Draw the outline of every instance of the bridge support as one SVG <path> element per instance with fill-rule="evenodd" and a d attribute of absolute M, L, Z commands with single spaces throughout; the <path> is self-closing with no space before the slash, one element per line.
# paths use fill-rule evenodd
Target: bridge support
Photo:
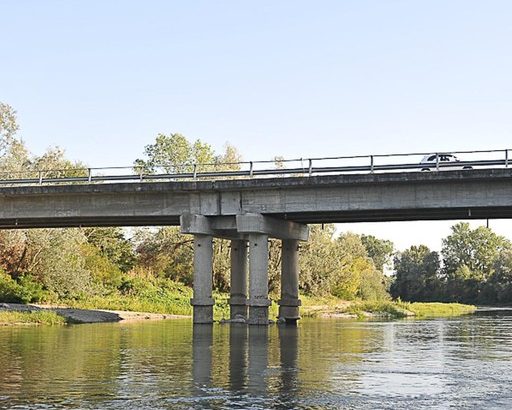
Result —
<path fill-rule="evenodd" d="M 249 307 L 249 314 L 248 323 L 252 325 L 268 325 L 269 321 L 268 312 L 268 308 L 271 303 L 268 297 L 268 236 L 264 234 L 249 234 L 249 244 L 250 248 L 249 253 L 249 299 L 248 303 Z"/>
<path fill-rule="evenodd" d="M 196 234 L 194 237 L 194 266 L 193 289 L 193 297 L 190 302 L 193 306 L 193 320 L 194 324 L 198 324 L 213 323 L 213 309 L 214 301 L 212 297 L 213 280 L 212 275 L 213 266 L 212 262 L 213 250 L 213 239 L 211 235 L 206 235 Z"/>
<path fill-rule="evenodd" d="M 306 225 L 252 213 L 228 216 L 210 216 L 183 214 L 180 219 L 181 232 L 194 235 L 194 296 L 191 302 L 193 306 L 194 323 L 213 323 L 212 275 L 213 237 L 231 239 L 231 270 L 230 319 L 247 318 L 247 323 L 254 325 L 267 325 L 269 321 L 268 312 L 271 302 L 268 297 L 268 237 L 283 239 L 282 286 L 279 317 L 288 322 L 294 322 L 299 318 L 298 279 L 298 241 L 306 241 L 310 233 Z M 249 299 L 247 299 L 247 252 L 249 252 Z M 247 239 L 250 244 L 247 251 Z"/>
<path fill-rule="evenodd" d="M 298 262 L 299 244 L 297 240 L 288 239 L 282 241 L 281 284 L 281 298 L 278 303 L 279 305 L 279 311 L 278 318 L 288 323 L 295 323 L 299 318 L 299 307 L 302 303 L 299 299 L 299 269 Z"/>
<path fill-rule="evenodd" d="M 244 240 L 231 240 L 231 274 L 230 297 L 229 301 L 230 307 L 230 319 L 247 319 L 247 277 L 248 273 L 247 260 L 247 242 Z"/>

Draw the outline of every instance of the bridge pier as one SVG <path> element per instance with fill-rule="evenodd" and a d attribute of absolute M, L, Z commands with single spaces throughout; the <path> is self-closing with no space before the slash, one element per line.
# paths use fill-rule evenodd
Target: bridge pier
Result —
<path fill-rule="evenodd" d="M 264 234 L 249 234 L 249 241 L 250 248 L 249 253 L 249 314 L 248 323 L 252 325 L 268 325 L 269 321 L 268 308 L 271 303 L 268 297 L 268 236 Z"/>
<path fill-rule="evenodd" d="M 298 263 L 299 245 L 298 240 L 289 239 L 287 240 L 282 240 L 281 282 L 281 298 L 278 302 L 279 306 L 279 311 L 278 318 L 288 323 L 295 323 L 300 318 L 299 313 L 299 307 L 301 304 L 299 297 L 299 268 Z"/>
<path fill-rule="evenodd" d="M 202 324 L 213 323 L 213 309 L 214 301 L 212 297 L 213 281 L 212 275 L 213 265 L 213 237 L 209 235 L 196 234 L 194 237 L 194 264 L 193 287 L 193 298 L 190 300 L 193 307 L 193 324 Z"/>
<path fill-rule="evenodd" d="M 213 323 L 212 275 L 213 237 L 218 237 L 231 239 L 231 269 L 230 318 L 247 318 L 247 323 L 254 325 L 266 325 L 270 322 L 268 312 L 271 302 L 268 297 L 268 237 L 283 239 L 282 289 L 280 304 L 279 317 L 288 322 L 294 322 L 299 318 L 298 279 L 298 240 L 307 241 L 309 234 L 307 225 L 265 216 L 261 214 L 246 213 L 242 215 L 222 216 L 209 216 L 190 214 L 183 214 L 180 218 L 181 232 L 194 235 L 194 296 L 191 300 L 193 307 L 194 323 Z M 249 255 L 249 297 L 247 300 L 247 251 Z"/>
<path fill-rule="evenodd" d="M 230 305 L 230 320 L 242 318 L 247 319 L 247 278 L 248 274 L 247 259 L 247 241 L 243 240 L 231 240 L 231 248 L 230 252 L 231 264 L 231 272 L 230 295 L 229 303 Z"/>

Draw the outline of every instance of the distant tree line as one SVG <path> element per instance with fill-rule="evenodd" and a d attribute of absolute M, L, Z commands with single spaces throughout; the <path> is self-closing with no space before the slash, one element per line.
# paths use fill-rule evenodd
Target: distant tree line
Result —
<path fill-rule="evenodd" d="M 394 259 L 395 277 L 391 289 L 391 295 L 409 301 L 440 301 L 485 304 L 506 304 L 512 302 L 512 246 L 510 241 L 485 227 L 471 229 L 468 223 L 462 222 L 452 226 L 452 233 L 443 240 L 441 254 L 432 251 L 423 245 L 411 247 L 405 251 L 395 255 Z"/>

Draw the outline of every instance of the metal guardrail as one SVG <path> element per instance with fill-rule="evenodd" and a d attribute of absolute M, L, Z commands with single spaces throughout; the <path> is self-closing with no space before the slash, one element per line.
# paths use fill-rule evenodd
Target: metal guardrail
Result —
<path fill-rule="evenodd" d="M 281 159 L 258 161 L 245 161 L 233 163 L 187 164 L 168 164 L 151 167 L 157 172 L 151 172 L 139 166 L 53 169 L 30 170 L 18 172 L 0 172 L 0 185 L 37 185 L 114 182 L 128 182 L 202 180 L 235 179 L 288 176 L 303 177 L 326 174 L 369 173 L 411 171 L 440 171 L 448 169 L 507 168 L 511 165 L 510 156 L 511 148 L 501 150 L 468 151 L 386 154 L 288 159 Z M 477 156 L 472 160 L 464 160 L 444 163 L 439 159 L 445 155 L 456 155 Z M 411 158 L 435 155 L 435 160 L 424 164 L 420 160 L 401 163 L 402 158 Z M 169 169 L 186 170 L 186 172 L 168 172 Z M 496 158 L 477 158 L 484 155 Z M 230 167 L 234 170 L 224 170 Z M 273 163 L 273 167 L 267 166 Z M 292 165 L 289 169 L 286 165 Z"/>

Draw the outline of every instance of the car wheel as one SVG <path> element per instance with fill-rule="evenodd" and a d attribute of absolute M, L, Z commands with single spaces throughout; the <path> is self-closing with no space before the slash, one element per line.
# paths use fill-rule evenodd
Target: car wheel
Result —
<path fill-rule="evenodd" d="M 431 171 L 430 168 L 423 168 L 422 167 L 421 172 L 430 172 Z"/>
<path fill-rule="evenodd" d="M 465 166 L 461 169 L 466 170 L 471 170 L 474 168 L 471 166 Z"/>

